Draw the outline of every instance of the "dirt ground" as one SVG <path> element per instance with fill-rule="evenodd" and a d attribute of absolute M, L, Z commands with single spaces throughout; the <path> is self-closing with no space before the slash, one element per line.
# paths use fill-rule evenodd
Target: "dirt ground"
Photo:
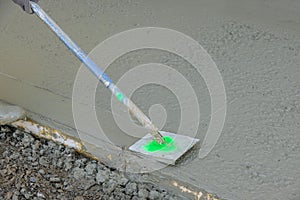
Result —
<path fill-rule="evenodd" d="M 28 134 L 8 126 L 0 126 L 0 199 L 73 199 L 77 200 L 90 199 L 181 199 L 179 196 L 172 195 L 163 189 L 148 183 L 137 183 L 126 178 L 124 174 L 120 174 L 116 171 L 108 168 L 102 164 L 80 155 L 70 149 L 52 142 L 35 138 Z"/>

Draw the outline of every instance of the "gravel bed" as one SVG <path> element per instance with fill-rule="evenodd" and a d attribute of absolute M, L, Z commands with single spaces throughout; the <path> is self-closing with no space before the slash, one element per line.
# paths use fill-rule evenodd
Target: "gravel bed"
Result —
<path fill-rule="evenodd" d="M 180 198 L 170 194 L 163 189 L 155 185 L 147 183 L 139 183 L 131 180 L 125 175 L 107 167 L 96 161 L 85 157 L 75 152 L 74 150 L 47 140 L 36 138 L 29 134 L 9 126 L 0 126 L 0 200 L 5 199 L 11 199 L 15 200 L 22 199 L 73 199 L 77 200 L 90 199 L 180 199 Z"/>

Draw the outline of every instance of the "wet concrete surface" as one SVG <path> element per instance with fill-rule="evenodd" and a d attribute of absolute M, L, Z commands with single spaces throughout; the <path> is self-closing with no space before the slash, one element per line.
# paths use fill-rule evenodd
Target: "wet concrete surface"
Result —
<path fill-rule="evenodd" d="M 217 144 L 211 153 L 202 160 L 194 156 L 183 161 L 180 165 L 161 170 L 165 174 L 228 199 L 260 199 L 264 197 L 276 199 L 300 199 L 300 169 L 300 136 L 299 132 L 300 124 L 300 73 L 299 69 L 300 57 L 300 23 L 300 2 L 291 0 L 255 1 L 245 1 L 229 0 L 221 2 L 217 1 L 162 1 L 158 2 L 146 1 L 106 1 L 99 3 L 95 1 L 70 1 L 42 1 L 40 4 L 77 43 L 87 52 L 91 50 L 100 42 L 114 34 L 133 28 L 149 26 L 170 28 L 185 33 L 199 42 L 208 52 L 217 64 L 225 85 L 228 105 L 225 125 Z M 1 0 L 0 5 L 0 45 L 0 83 L 1 99 L 24 107 L 35 120 L 69 130 L 74 127 L 72 112 L 72 89 L 75 77 L 80 64 L 55 37 L 36 17 L 25 15 L 11 2 Z M 203 141 L 210 120 L 210 98 L 204 80 L 196 74 L 187 62 L 169 53 L 151 50 L 143 50 L 122 56 L 108 68 L 107 73 L 113 80 L 117 80 L 127 71 L 137 65 L 152 62 L 164 63 L 177 70 L 189 80 L 198 98 L 201 113 L 198 137 Z M 137 89 L 132 98 L 146 112 L 154 104 L 162 104 L 167 112 L 167 117 L 164 129 L 175 132 L 178 128 L 180 120 L 180 105 L 175 96 L 164 88 L 153 85 Z M 135 139 L 122 133 L 113 121 L 111 113 L 109 93 L 100 84 L 96 96 L 96 105 L 98 118 L 105 130 L 111 134 L 110 139 L 119 145 L 127 145 Z"/>

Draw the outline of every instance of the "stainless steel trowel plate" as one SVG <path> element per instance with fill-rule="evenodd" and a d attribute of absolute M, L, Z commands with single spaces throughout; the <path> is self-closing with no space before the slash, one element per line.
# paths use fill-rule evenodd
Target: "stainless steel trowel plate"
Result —
<path fill-rule="evenodd" d="M 176 160 L 178 159 L 195 145 L 200 140 L 188 136 L 176 134 L 168 132 L 160 131 L 163 137 L 164 136 L 168 136 L 172 138 L 173 140 L 173 144 L 176 148 L 174 150 L 165 152 L 166 151 L 158 151 L 150 152 L 145 149 L 145 145 L 149 144 L 153 139 L 152 135 L 148 134 L 139 140 L 129 147 L 129 150 L 143 154 L 151 157 L 154 159 L 167 164 L 175 164 Z"/>

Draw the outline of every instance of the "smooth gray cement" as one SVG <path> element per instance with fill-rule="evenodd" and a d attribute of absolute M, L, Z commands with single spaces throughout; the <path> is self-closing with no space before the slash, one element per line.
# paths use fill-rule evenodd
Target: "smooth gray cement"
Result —
<path fill-rule="evenodd" d="M 162 27 L 177 30 L 191 37 L 204 47 L 214 60 L 223 78 L 227 97 L 227 114 L 224 128 L 216 145 L 207 157 L 199 159 L 196 152 L 177 166 L 163 169 L 162 173 L 170 176 L 228 199 L 300 199 L 300 11 L 300 1 L 294 0 L 220 0 L 160 0 L 106 0 L 102 1 L 90 0 L 41 0 L 39 4 L 87 53 L 105 39 L 122 31 L 140 27 Z M 26 109 L 35 120 L 65 129 L 74 127 L 72 112 L 72 94 L 74 79 L 81 64 L 59 41 L 36 16 L 25 14 L 9 0 L 0 0 L 0 99 L 20 106 Z M 191 84 L 198 99 L 201 112 L 198 138 L 202 141 L 208 126 L 211 114 L 209 93 L 204 81 L 185 60 L 167 52 L 156 50 L 145 49 L 132 52 L 122 56 L 110 65 L 107 71 L 108 75 L 115 81 L 128 71 L 138 65 L 152 62 L 165 64 L 179 71 Z M 168 88 L 150 84 L 137 89 L 131 98 L 147 113 L 150 107 L 152 111 L 162 107 L 150 105 L 160 104 L 165 108 L 166 115 L 164 130 L 176 132 L 180 121 L 180 103 Z M 98 118 L 103 128 L 110 133 L 110 138 L 119 145 L 126 145 L 133 139 L 122 133 L 113 120 L 110 107 L 110 96 L 103 86 L 99 85 L 95 100 Z"/>

